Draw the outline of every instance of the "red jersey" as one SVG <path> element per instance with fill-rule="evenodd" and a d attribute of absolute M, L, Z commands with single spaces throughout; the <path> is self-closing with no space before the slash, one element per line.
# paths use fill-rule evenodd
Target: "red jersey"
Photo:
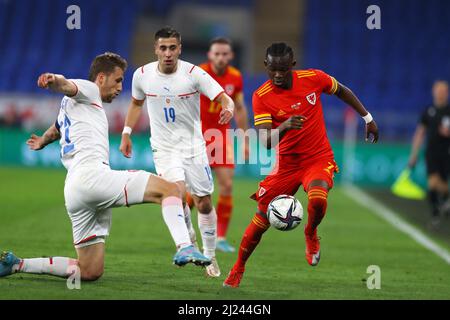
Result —
<path fill-rule="evenodd" d="M 214 73 L 210 64 L 211 63 L 204 63 L 199 66 L 217 81 L 222 87 L 227 95 L 228 95 L 234 100 L 238 95 L 242 93 L 243 87 L 242 75 L 239 70 L 231 66 L 227 66 L 225 72 L 220 76 Z M 218 123 L 219 119 L 219 115 L 222 109 L 221 105 L 215 101 L 211 101 L 208 97 L 201 95 L 201 113 L 202 129 L 204 133 L 209 128 L 215 128 L 224 130 L 230 127 L 230 123 L 222 125 Z"/>
<path fill-rule="evenodd" d="M 302 129 L 298 130 L 288 130 L 278 144 L 277 149 L 278 154 L 283 155 L 288 155 L 293 154 L 298 155 L 299 161 L 310 160 L 314 158 L 329 157 L 333 157 L 333 153 L 327 136 L 320 97 L 322 93 L 333 94 L 337 91 L 337 80 L 320 70 L 312 69 L 308 70 L 296 70 L 292 71 L 292 87 L 286 90 L 278 87 L 272 84 L 271 80 L 266 81 L 263 85 L 254 92 L 252 100 L 254 115 L 255 125 L 266 123 L 272 123 L 272 128 L 276 128 L 283 122 L 293 115 L 302 115 L 307 118 Z"/>

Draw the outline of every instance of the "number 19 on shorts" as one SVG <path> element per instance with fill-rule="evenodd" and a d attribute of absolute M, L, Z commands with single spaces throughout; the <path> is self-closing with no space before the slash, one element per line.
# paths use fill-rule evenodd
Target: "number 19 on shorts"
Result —
<path fill-rule="evenodd" d="M 175 122 L 175 109 L 172 107 L 164 107 L 164 110 L 166 122 Z"/>

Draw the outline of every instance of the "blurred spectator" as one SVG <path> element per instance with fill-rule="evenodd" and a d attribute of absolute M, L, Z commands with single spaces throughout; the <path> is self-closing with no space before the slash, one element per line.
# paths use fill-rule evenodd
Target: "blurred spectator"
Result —
<path fill-rule="evenodd" d="M 1 115 L 0 122 L 0 126 L 14 128 L 21 128 L 22 124 L 22 121 L 19 113 L 15 104 L 10 104 L 6 109 L 4 113 Z"/>

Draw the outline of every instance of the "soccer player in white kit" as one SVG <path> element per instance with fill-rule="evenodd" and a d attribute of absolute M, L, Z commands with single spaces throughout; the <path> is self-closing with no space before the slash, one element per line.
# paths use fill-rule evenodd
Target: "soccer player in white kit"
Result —
<path fill-rule="evenodd" d="M 49 88 L 64 95 L 57 120 L 41 138 L 33 134 L 27 142 L 32 150 L 40 150 L 50 143 L 59 139 L 61 146 L 61 160 L 67 171 L 64 193 L 66 207 L 72 223 L 74 244 L 79 259 L 63 257 L 20 259 L 10 252 L 4 252 L 0 258 L 0 277 L 19 272 L 53 275 L 67 277 L 79 268 L 82 280 L 96 280 L 103 274 L 104 264 L 105 239 L 109 234 L 111 223 L 111 208 L 149 202 L 161 204 L 164 219 L 179 249 L 174 258 L 174 263 L 180 266 L 190 263 L 203 266 L 211 264 L 211 260 L 202 255 L 192 244 L 185 221 L 181 190 L 177 185 L 146 171 L 112 170 L 109 165 L 108 123 L 102 102 L 110 103 L 122 90 L 123 75 L 127 65 L 126 61 L 115 53 L 106 53 L 96 57 L 92 63 L 88 80 L 68 80 L 63 76 L 45 72 L 38 79 L 39 88 Z"/>
<path fill-rule="evenodd" d="M 149 63 L 137 69 L 134 73 L 132 84 L 132 99 L 125 122 L 120 149 L 127 158 L 131 156 L 132 147 L 130 135 L 140 116 L 144 102 L 146 103 L 150 121 L 151 136 L 150 141 L 157 173 L 164 178 L 179 185 L 184 197 L 186 189 L 191 193 L 199 213 L 198 218 L 198 224 L 202 239 L 204 255 L 212 260 L 212 264 L 206 267 L 206 275 L 213 277 L 220 277 L 220 270 L 215 257 L 216 242 L 217 216 L 211 200 L 211 195 L 213 191 L 213 180 L 201 128 L 200 115 L 200 93 L 220 103 L 223 107 L 220 116 L 219 123 L 228 123 L 233 117 L 234 105 L 233 100 L 225 93 L 223 89 L 210 75 L 200 68 L 190 63 L 178 59 L 181 52 L 181 37 L 177 31 L 169 27 L 165 27 L 155 33 L 155 53 L 159 60 Z M 185 204 L 185 215 L 192 242 L 195 242 L 195 232 L 190 221 L 190 211 L 189 206 Z"/>

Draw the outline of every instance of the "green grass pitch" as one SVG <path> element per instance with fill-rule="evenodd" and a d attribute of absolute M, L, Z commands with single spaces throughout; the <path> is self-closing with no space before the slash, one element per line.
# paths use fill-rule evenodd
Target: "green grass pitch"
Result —
<path fill-rule="evenodd" d="M 205 279 L 203 269 L 191 265 L 181 268 L 174 267 L 171 260 L 175 250 L 174 246 L 157 205 L 141 205 L 130 208 L 114 209 L 111 234 L 107 241 L 104 277 L 96 282 L 88 283 L 82 282 L 80 290 L 68 290 L 64 279 L 47 276 L 20 274 L 0 279 L 0 299 L 450 299 L 450 267 L 444 261 L 348 198 L 343 190 L 337 187 L 330 193 L 328 213 L 318 231 L 322 239 L 322 258 L 320 264 L 314 268 L 309 266 L 304 257 L 305 244 L 301 227 L 289 232 L 269 230 L 250 259 L 240 288 L 236 290 L 222 288 L 222 282 L 235 260 L 236 254 L 217 253 L 222 272 L 220 279 Z M 13 250 L 19 257 L 74 256 L 70 223 L 64 207 L 63 190 L 65 172 L 60 170 L 41 170 L 17 168 L 1 168 L 0 173 L 0 250 Z M 228 240 L 237 247 L 241 237 L 255 210 L 255 203 L 247 197 L 257 188 L 257 180 L 237 180 L 234 187 L 235 207 Z M 369 276 L 366 272 L 368 265 L 378 265 L 381 269 L 381 290 L 368 290 L 365 280 Z M 298 196 L 305 207 L 305 195 L 299 191 Z"/>

